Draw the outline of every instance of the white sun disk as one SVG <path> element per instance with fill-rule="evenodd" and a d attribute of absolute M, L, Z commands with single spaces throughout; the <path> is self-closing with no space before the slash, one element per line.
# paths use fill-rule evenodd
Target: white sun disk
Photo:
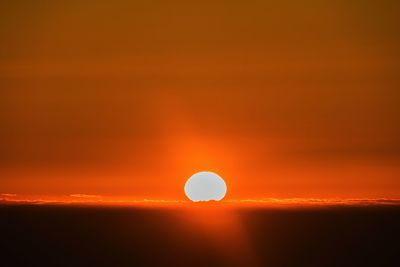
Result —
<path fill-rule="evenodd" d="M 191 200 L 195 202 L 202 201 L 211 201 L 209 200 L 219 201 L 223 199 L 226 193 L 227 189 L 225 181 L 218 175 L 212 172 L 198 172 L 190 177 L 185 184 L 184 189 L 186 196 Z"/>

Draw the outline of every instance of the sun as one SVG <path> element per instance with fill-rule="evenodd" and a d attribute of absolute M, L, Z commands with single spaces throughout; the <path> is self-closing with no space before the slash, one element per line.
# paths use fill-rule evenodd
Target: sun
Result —
<path fill-rule="evenodd" d="M 185 184 L 184 189 L 186 196 L 191 200 L 195 202 L 202 201 L 209 201 L 211 200 L 218 201 L 222 200 L 225 196 L 227 191 L 227 187 L 225 181 L 218 175 L 212 172 L 205 171 L 196 173 L 189 178 Z"/>

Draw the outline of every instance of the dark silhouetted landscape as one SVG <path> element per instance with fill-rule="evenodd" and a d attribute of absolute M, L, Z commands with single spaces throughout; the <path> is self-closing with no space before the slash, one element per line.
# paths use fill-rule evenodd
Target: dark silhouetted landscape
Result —
<path fill-rule="evenodd" d="M 242 247 L 243 238 L 235 244 L 235 237 L 212 241 L 219 234 L 206 232 L 223 228 L 225 233 L 230 231 L 222 225 L 207 228 L 183 219 L 183 212 L 190 215 L 190 211 L 172 207 L 104 207 L 63 205 L 1 205 L 0 209 L 1 249 L 1 266 L 187 266 L 202 266 L 206 267 L 219 266 L 340 266 L 400 266 L 399 246 L 400 234 L 400 207 L 396 205 L 380 206 L 285 208 L 235 208 L 230 210 L 239 223 L 246 240 L 246 248 Z M 205 212 L 211 221 L 214 213 Z M 223 250 L 230 246 L 232 250 Z"/>

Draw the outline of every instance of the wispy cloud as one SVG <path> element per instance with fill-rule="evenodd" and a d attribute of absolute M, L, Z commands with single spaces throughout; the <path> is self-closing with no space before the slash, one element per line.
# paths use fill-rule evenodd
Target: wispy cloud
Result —
<path fill-rule="evenodd" d="M 1 196 L 8 197 L 16 197 L 17 195 L 18 194 L 8 193 L 2 193 Z"/>
<path fill-rule="evenodd" d="M 97 199 L 103 197 L 100 195 L 84 194 L 70 194 L 69 196 L 74 198 L 78 198 L 93 199 Z"/>
<path fill-rule="evenodd" d="M 267 206 L 271 205 L 272 206 L 357 206 L 380 205 L 400 205 L 400 198 L 378 198 L 374 199 L 354 198 L 344 199 L 336 198 L 332 199 L 314 198 L 266 198 L 264 199 L 249 199 L 231 200 L 227 200 L 227 202 L 234 203 L 251 204 Z"/>

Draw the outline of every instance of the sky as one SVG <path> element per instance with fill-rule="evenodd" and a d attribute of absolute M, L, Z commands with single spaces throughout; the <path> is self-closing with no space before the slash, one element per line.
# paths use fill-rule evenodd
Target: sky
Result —
<path fill-rule="evenodd" d="M 199 171 L 214 171 L 224 178 L 228 187 L 227 199 L 258 199 L 272 197 L 365 198 L 400 197 L 400 79 L 398 1 L 310 1 L 285 0 L 281 1 L 176 1 L 135 1 L 22 0 L 0 2 L 0 194 L 57 195 L 85 194 L 162 199 L 184 199 L 183 185 L 190 176 Z"/>

